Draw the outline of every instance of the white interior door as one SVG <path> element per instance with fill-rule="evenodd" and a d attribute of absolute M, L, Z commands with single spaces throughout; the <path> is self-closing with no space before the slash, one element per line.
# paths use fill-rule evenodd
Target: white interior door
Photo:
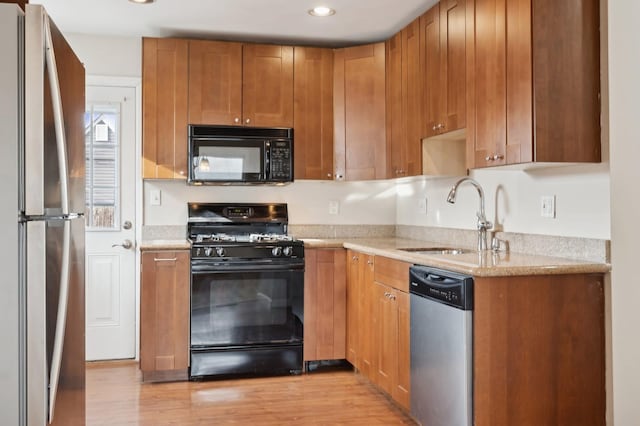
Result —
<path fill-rule="evenodd" d="M 135 216 L 135 87 L 111 87 L 87 85 L 85 123 L 87 168 L 86 211 L 86 360 L 126 359 L 135 357 L 136 341 Z"/>

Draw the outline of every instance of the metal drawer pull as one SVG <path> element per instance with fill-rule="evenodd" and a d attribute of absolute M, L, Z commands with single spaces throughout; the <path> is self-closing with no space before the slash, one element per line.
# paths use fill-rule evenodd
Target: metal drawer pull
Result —
<path fill-rule="evenodd" d="M 173 262 L 177 261 L 177 258 L 175 257 L 173 258 L 154 258 L 154 261 L 157 262 Z"/>

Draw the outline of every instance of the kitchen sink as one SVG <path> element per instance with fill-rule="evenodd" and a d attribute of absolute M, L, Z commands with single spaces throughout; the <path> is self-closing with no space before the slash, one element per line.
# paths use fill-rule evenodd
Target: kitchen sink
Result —
<path fill-rule="evenodd" d="M 399 248 L 398 250 L 419 254 L 432 255 L 455 255 L 468 253 L 472 251 L 468 249 L 445 247 L 423 247 L 421 248 Z"/>

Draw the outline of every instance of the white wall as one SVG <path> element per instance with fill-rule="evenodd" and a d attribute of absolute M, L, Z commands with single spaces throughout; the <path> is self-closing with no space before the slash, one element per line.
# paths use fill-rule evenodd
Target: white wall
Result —
<path fill-rule="evenodd" d="M 90 75 L 132 77 L 141 77 L 141 62 L 142 58 L 141 45 L 141 38 L 137 37 L 118 37 L 68 33 L 65 37 L 73 48 L 76 54 L 85 66 L 86 73 Z"/>
<path fill-rule="evenodd" d="M 282 187 L 260 186 L 221 186 L 199 187 L 189 186 L 183 181 L 176 182 L 155 180 L 144 182 L 144 225 L 181 225 L 187 223 L 187 202 L 288 202 L 290 224 L 298 225 L 321 224 L 339 224 L 356 225 L 360 224 L 379 225 L 391 225 L 395 224 L 396 206 L 395 185 L 393 181 L 346 182 L 312 181 L 298 181 Z M 151 206 L 149 202 L 150 190 L 161 190 L 161 206 Z M 330 201 L 337 201 L 339 205 L 339 214 L 335 215 L 328 214 Z"/>
<path fill-rule="evenodd" d="M 486 215 L 500 231 L 604 239 L 610 239 L 609 171 L 607 163 L 526 170 L 473 170 L 471 176 L 480 182 L 484 190 Z M 455 204 L 446 203 L 447 194 L 459 177 L 443 178 L 417 178 L 398 181 L 397 224 L 471 229 L 476 229 L 476 213 L 479 208 L 479 197 L 475 188 L 468 184 L 460 186 Z M 554 195 L 556 199 L 556 217 L 552 219 L 540 217 L 542 195 Z M 427 214 L 419 211 L 419 201 L 427 197 Z"/>
<path fill-rule="evenodd" d="M 609 0 L 609 79 L 611 188 L 612 282 L 611 289 L 613 368 L 613 414 L 615 425 L 638 425 L 640 421 L 640 406 L 639 402 L 640 388 L 640 309 L 637 304 L 640 299 L 640 276 L 638 272 L 638 250 L 640 239 L 640 192 L 637 187 L 640 182 L 640 141 L 638 135 L 640 88 L 640 56 L 639 52 L 640 34 L 637 27 L 640 20 L 640 3 L 636 0 Z"/>

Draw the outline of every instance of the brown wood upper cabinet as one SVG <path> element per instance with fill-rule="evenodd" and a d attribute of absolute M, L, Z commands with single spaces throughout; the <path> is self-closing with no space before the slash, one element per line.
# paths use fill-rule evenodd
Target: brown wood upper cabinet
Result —
<path fill-rule="evenodd" d="M 386 176 L 385 84 L 385 43 L 371 44 L 334 50 L 334 121 L 335 179 L 340 180 L 359 180 L 382 179 Z"/>
<path fill-rule="evenodd" d="M 466 124 L 466 60 L 465 51 L 466 47 L 465 6 L 466 0 L 442 0 L 420 18 L 421 48 L 424 74 L 424 94 L 425 122 L 424 135 L 428 137 L 464 128 Z"/>
<path fill-rule="evenodd" d="M 187 106 L 188 82 L 188 61 L 189 41 L 183 39 L 161 38 L 143 38 L 142 78 L 143 138 L 143 178 L 157 179 L 162 178 L 186 179 L 187 173 L 188 113 Z"/>
<path fill-rule="evenodd" d="M 421 142 L 423 135 L 423 77 L 421 69 L 420 40 L 420 22 L 418 18 L 386 42 L 386 106 L 387 168 L 387 177 L 391 178 L 418 175 L 422 173 Z"/>
<path fill-rule="evenodd" d="M 217 41 L 191 40 L 189 44 L 189 124 L 241 125 L 263 127 L 293 127 L 293 47 L 289 46 L 250 44 Z"/>
<path fill-rule="evenodd" d="M 467 109 L 467 163 L 470 168 L 533 162 L 600 162 L 599 4 L 599 0 L 579 0 L 568 2 L 559 2 L 551 0 L 514 0 L 507 2 L 496 0 L 467 0 Z"/>
<path fill-rule="evenodd" d="M 183 251 L 151 251 L 142 253 L 140 319 L 140 366 L 144 381 L 184 380 L 188 379 L 189 353 L 190 285 L 189 274 L 190 263 L 188 249 Z"/>
<path fill-rule="evenodd" d="M 295 149 L 294 174 L 296 179 L 326 179 L 330 180 L 334 179 L 333 148 L 333 51 L 330 49 L 295 46 L 294 51 L 294 126 Z"/>

